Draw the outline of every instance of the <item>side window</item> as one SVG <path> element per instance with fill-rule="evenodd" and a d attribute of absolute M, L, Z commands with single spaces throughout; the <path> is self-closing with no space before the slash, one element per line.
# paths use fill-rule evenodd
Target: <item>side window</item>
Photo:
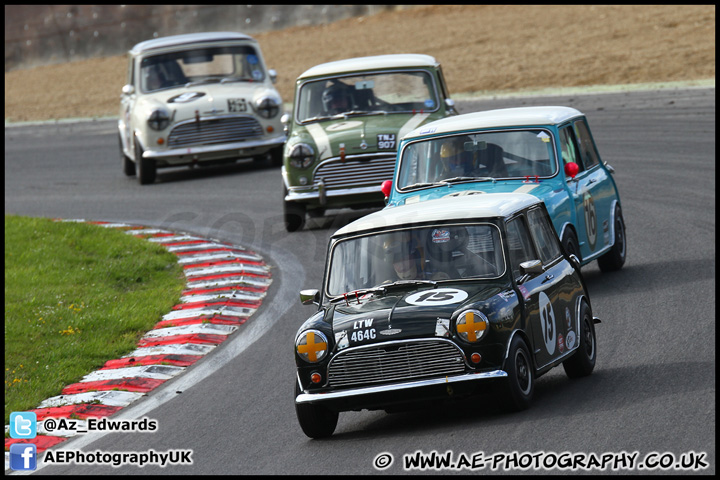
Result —
<path fill-rule="evenodd" d="M 574 124 L 582 159 L 586 169 L 590 169 L 591 168 L 599 163 L 599 158 L 588 127 L 585 120 L 579 120 Z"/>
<path fill-rule="evenodd" d="M 529 260 L 533 260 L 538 258 L 532 245 L 527 226 L 524 217 L 520 216 L 508 221 L 506 226 L 507 230 L 507 237 L 510 260 L 510 267 L 512 270 L 514 278 L 520 277 L 520 264 Z"/>
<path fill-rule="evenodd" d="M 546 265 L 561 255 L 561 252 L 558 240 L 552 226 L 539 208 L 528 211 L 528 218 L 530 229 L 539 252 L 541 261 Z"/>
<path fill-rule="evenodd" d="M 568 126 L 560 129 L 561 154 L 562 152 L 563 165 L 573 162 L 577 164 L 579 168 L 579 171 L 583 171 L 584 167 L 577 149 L 577 145 L 572 127 Z"/>

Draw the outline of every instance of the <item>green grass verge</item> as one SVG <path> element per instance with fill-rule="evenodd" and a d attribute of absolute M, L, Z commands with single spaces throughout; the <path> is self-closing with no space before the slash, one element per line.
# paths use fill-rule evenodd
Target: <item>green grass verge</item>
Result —
<path fill-rule="evenodd" d="M 61 394 L 63 386 L 77 382 L 85 375 L 101 367 L 108 360 L 117 358 L 134 350 L 139 339 L 177 304 L 186 282 L 176 256 L 161 246 L 127 234 L 121 230 L 83 223 L 54 221 L 42 218 L 31 218 L 5 215 L 5 425 L 9 422 L 9 413 L 36 408 L 44 399 Z"/>

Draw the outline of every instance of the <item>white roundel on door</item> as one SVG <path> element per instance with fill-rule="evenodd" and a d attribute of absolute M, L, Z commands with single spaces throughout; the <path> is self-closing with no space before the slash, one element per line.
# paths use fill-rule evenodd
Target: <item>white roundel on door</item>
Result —
<path fill-rule="evenodd" d="M 557 333 L 554 312 L 550 301 L 547 295 L 542 291 L 539 296 L 539 306 L 541 325 L 541 331 L 547 352 L 551 355 L 554 353 L 555 349 Z"/>

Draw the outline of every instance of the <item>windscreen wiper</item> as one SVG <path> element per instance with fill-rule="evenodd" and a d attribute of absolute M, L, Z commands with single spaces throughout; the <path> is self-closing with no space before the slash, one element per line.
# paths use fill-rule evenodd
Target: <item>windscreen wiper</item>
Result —
<path fill-rule="evenodd" d="M 221 79 L 217 78 L 206 78 L 200 80 L 189 82 L 185 84 L 185 87 L 195 86 L 204 84 L 213 83 L 217 83 L 221 82 Z"/>
<path fill-rule="evenodd" d="M 248 82 L 253 81 L 251 78 L 247 77 L 225 77 L 219 82 L 222 84 L 234 82 Z"/>
<path fill-rule="evenodd" d="M 436 184 L 442 184 L 457 183 L 471 181 L 492 181 L 496 180 L 492 177 L 482 177 L 460 176 L 439 180 Z"/>
<path fill-rule="evenodd" d="M 354 290 L 343 294 L 343 295 L 334 298 L 329 302 L 334 303 L 343 299 L 347 304 L 351 301 L 357 301 L 359 304 L 359 298 L 361 295 L 374 294 L 378 294 L 385 295 L 389 289 L 414 287 L 421 285 L 426 285 L 434 288 L 438 285 L 436 281 L 428 280 L 399 280 L 388 284 L 380 285 L 370 288 Z"/>

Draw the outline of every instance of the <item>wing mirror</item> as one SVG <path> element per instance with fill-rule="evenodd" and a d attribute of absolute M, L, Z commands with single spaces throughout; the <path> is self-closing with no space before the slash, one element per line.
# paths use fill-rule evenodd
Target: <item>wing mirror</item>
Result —
<path fill-rule="evenodd" d="M 579 171 L 579 167 L 577 163 L 573 162 L 571 162 L 566 164 L 564 168 L 565 174 L 566 176 L 572 178 L 570 179 L 574 179 L 576 175 L 577 175 Z"/>
<path fill-rule="evenodd" d="M 445 101 L 446 109 L 451 112 L 455 114 L 457 114 L 457 110 L 456 109 L 454 100 L 450 99 L 451 98 L 446 98 Z"/>
<path fill-rule="evenodd" d="M 269 69 L 268 71 L 268 75 L 272 83 L 275 84 L 277 80 L 277 73 L 275 69 Z"/>
<path fill-rule="evenodd" d="M 523 275 L 528 274 L 540 274 L 544 272 L 541 260 L 530 260 L 520 264 L 520 271 Z"/>
<path fill-rule="evenodd" d="M 385 180 L 381 185 L 381 190 L 384 195 L 385 203 L 387 204 L 388 199 L 392 189 L 392 181 L 390 180 Z"/>
<path fill-rule="evenodd" d="M 320 294 L 319 290 L 315 289 L 310 289 L 306 290 L 302 290 L 300 293 L 300 298 L 302 305 L 308 305 L 315 304 L 319 305 L 320 301 Z"/>
<path fill-rule="evenodd" d="M 531 274 L 540 274 L 544 272 L 541 260 L 530 260 L 520 264 L 519 268 L 521 275 L 516 281 L 518 285 L 522 284 L 530 278 L 531 278 Z"/>
<path fill-rule="evenodd" d="M 135 93 L 135 89 L 133 85 L 127 84 L 122 87 L 122 95 L 126 96 L 131 95 Z"/>
<path fill-rule="evenodd" d="M 291 119 L 290 115 L 286 111 L 281 117 L 281 122 L 283 126 L 283 130 L 286 137 L 289 133 L 289 127 Z"/>

